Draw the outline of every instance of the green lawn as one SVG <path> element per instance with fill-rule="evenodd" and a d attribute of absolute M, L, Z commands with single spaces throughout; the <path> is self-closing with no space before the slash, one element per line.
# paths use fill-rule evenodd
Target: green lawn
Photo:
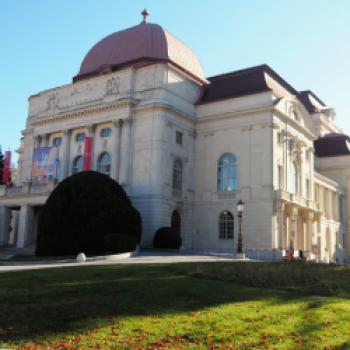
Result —
<path fill-rule="evenodd" d="M 204 349 L 350 349 L 350 269 L 338 266 L 260 263 L 195 263 L 189 264 L 126 265 L 83 267 L 41 270 L 0 274 L 0 348 L 43 349 L 123 349 L 127 350 Z"/>

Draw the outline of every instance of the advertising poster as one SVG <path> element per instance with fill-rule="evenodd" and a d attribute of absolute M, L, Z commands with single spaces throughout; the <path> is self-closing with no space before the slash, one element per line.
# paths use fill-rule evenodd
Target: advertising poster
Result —
<path fill-rule="evenodd" d="M 40 147 L 34 149 L 33 160 L 32 173 L 32 177 L 37 184 L 47 184 L 48 180 L 56 177 L 57 166 L 58 154 L 58 148 L 54 147 Z"/>

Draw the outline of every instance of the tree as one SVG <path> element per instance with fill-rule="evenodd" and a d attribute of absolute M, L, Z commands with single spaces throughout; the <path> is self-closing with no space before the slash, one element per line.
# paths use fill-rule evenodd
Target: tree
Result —
<path fill-rule="evenodd" d="M 82 252 L 89 254 L 103 254 L 105 250 L 105 236 L 113 234 L 134 236 L 136 244 L 140 242 L 142 226 L 140 214 L 133 206 L 124 189 L 115 181 L 106 175 L 93 171 L 77 173 L 61 181 L 48 198 L 39 218 L 36 254 L 41 256 L 56 255 L 70 255 Z"/>
<path fill-rule="evenodd" d="M 0 185 L 3 184 L 2 178 L 3 176 L 4 159 L 4 156 L 2 152 L 1 145 L 0 148 Z"/>

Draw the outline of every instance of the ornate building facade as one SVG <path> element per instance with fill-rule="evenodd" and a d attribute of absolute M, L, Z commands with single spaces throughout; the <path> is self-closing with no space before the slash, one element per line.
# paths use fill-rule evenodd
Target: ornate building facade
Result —
<path fill-rule="evenodd" d="M 243 239 L 246 256 L 259 259 L 282 259 L 288 248 L 301 249 L 308 258 L 317 261 L 345 263 L 350 255 L 348 226 L 350 217 L 350 205 L 348 193 L 350 174 L 350 139 L 335 126 L 335 111 L 328 107 L 311 91 L 299 92 L 268 66 L 264 65 L 207 78 L 198 59 L 191 49 L 158 25 L 146 22 L 146 15 L 142 23 L 104 38 L 89 51 L 72 83 L 38 93 L 29 98 L 29 111 L 19 150 L 18 174 L 15 187 L 0 187 L 0 246 L 28 247 L 34 245 L 40 210 L 57 182 L 83 169 L 84 139 L 88 136 L 93 138 L 92 169 L 108 174 L 123 186 L 142 215 L 143 223 L 142 247 L 151 247 L 156 230 L 164 226 L 179 225 L 185 251 L 232 252 L 237 244 L 237 220 L 236 203 L 240 198 L 245 202 Z M 32 173 L 34 148 L 55 146 L 58 150 L 56 174 L 44 184 L 38 183 Z"/>

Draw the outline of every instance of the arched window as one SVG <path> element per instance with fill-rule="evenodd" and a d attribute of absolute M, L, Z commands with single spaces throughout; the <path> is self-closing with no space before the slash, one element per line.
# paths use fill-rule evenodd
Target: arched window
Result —
<path fill-rule="evenodd" d="M 102 129 L 101 129 L 100 133 L 100 137 L 103 138 L 109 137 L 110 136 L 112 131 L 111 128 L 104 128 Z"/>
<path fill-rule="evenodd" d="M 62 138 L 61 137 L 57 137 L 53 139 L 53 146 L 58 148 L 58 146 L 59 148 L 62 142 Z"/>
<path fill-rule="evenodd" d="M 98 159 L 97 170 L 100 172 L 105 174 L 109 176 L 110 175 L 111 165 L 111 157 L 108 152 L 103 152 L 99 157 Z"/>
<path fill-rule="evenodd" d="M 296 111 L 293 110 L 291 114 L 292 119 L 294 120 L 298 120 L 298 113 L 297 115 Z"/>
<path fill-rule="evenodd" d="M 85 139 L 85 133 L 79 132 L 81 133 L 77 133 L 75 137 L 76 142 L 79 143 L 84 141 Z"/>
<path fill-rule="evenodd" d="M 219 192 L 232 192 L 236 191 L 237 187 L 237 158 L 232 154 L 228 153 L 223 155 L 222 155 L 218 162 L 218 166 L 217 190 Z"/>
<path fill-rule="evenodd" d="M 234 235 L 234 218 L 233 214 L 229 211 L 226 210 L 222 212 L 221 213 L 219 217 L 219 238 L 222 239 L 233 239 Z"/>
<path fill-rule="evenodd" d="M 83 170 L 83 157 L 80 155 L 76 157 L 73 162 L 73 174 L 80 172 Z"/>
<path fill-rule="evenodd" d="M 174 190 L 181 191 L 182 189 L 182 177 L 183 169 L 182 162 L 178 159 L 174 161 L 173 168 L 172 189 L 173 188 Z"/>
<path fill-rule="evenodd" d="M 291 167 L 291 175 L 290 184 L 290 188 L 289 192 L 296 194 L 297 192 L 297 183 L 298 175 L 297 166 L 296 162 L 292 162 Z"/>

